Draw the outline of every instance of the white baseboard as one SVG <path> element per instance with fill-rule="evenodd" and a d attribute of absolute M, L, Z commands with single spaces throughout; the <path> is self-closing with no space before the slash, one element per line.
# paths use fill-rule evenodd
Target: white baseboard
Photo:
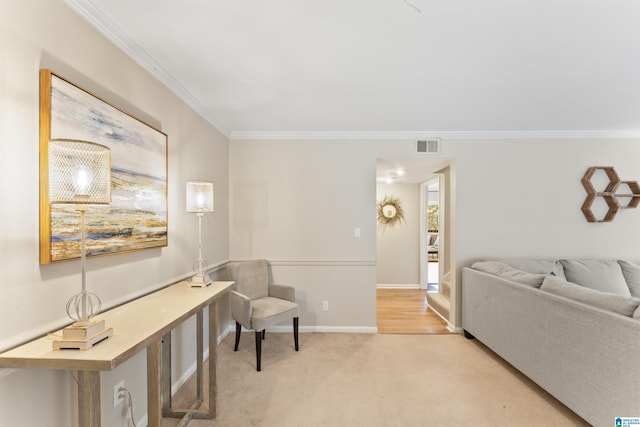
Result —
<path fill-rule="evenodd" d="M 442 320 L 446 322 L 448 326 L 447 327 L 451 326 L 451 324 L 449 321 L 449 319 L 445 318 L 442 314 L 435 310 L 432 306 L 428 305 L 428 308 L 430 308 L 432 312 L 442 319 Z"/>
<path fill-rule="evenodd" d="M 448 329 L 453 333 L 459 334 L 463 334 L 464 333 L 464 329 L 461 327 L 455 327 L 450 323 L 448 323 L 447 329 Z"/>
<path fill-rule="evenodd" d="M 418 284 L 377 284 L 377 288 L 380 289 L 420 289 L 420 285 Z"/>
<path fill-rule="evenodd" d="M 355 326 L 302 326 L 298 328 L 300 333 L 367 333 L 376 334 L 378 331 L 377 327 Z M 268 332 L 283 333 L 292 333 L 294 329 L 290 326 L 286 326 L 276 326 L 267 330 Z"/>
<path fill-rule="evenodd" d="M 377 327 L 355 326 L 299 326 L 299 333 L 369 333 L 373 334 L 378 333 Z M 279 325 L 267 329 L 267 332 L 272 333 L 293 333 L 293 327 L 288 325 Z M 235 332 L 235 327 L 228 328 L 228 333 Z M 241 332 L 249 332 L 253 330 L 248 330 L 243 327 Z"/>
<path fill-rule="evenodd" d="M 148 415 L 146 414 L 138 420 L 136 421 L 136 425 L 139 426 L 148 426 Z"/>
<path fill-rule="evenodd" d="M 197 367 L 196 361 L 194 361 L 192 365 L 174 382 L 172 383 L 171 390 L 173 396 L 188 380 L 196 371 Z M 217 343 L 219 346 L 229 333 L 234 332 L 235 334 L 235 326 L 230 324 L 227 328 L 220 333 L 217 340 Z M 203 353 L 203 360 L 207 359 L 209 355 L 209 349 L 207 345 Z"/>

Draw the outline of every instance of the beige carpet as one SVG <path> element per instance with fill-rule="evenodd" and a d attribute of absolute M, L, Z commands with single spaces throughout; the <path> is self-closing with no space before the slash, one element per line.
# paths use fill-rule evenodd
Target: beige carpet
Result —
<path fill-rule="evenodd" d="M 268 334 L 263 344 L 262 372 L 256 372 L 253 333 L 243 335 L 238 353 L 233 352 L 233 334 L 228 335 L 218 349 L 218 415 L 215 421 L 193 420 L 188 426 L 279 426 L 348 426 L 385 427 L 390 426 L 580 426 L 589 425 L 582 420 L 475 340 L 468 340 L 459 335 L 300 334 L 300 350 L 297 354 L 293 348 L 293 337 L 289 334 Z M 176 395 L 176 403 L 180 403 L 179 398 L 190 398 L 191 381 Z M 169 420 L 163 426 L 176 426 L 178 421 Z"/>

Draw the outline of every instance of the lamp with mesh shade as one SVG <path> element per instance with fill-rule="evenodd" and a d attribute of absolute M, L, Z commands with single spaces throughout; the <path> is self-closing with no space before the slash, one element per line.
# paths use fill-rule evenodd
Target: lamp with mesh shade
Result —
<path fill-rule="evenodd" d="M 202 258 L 202 245 L 201 241 L 202 233 L 202 218 L 204 214 L 213 212 L 214 208 L 214 200 L 213 185 L 211 182 L 199 181 L 188 181 L 186 187 L 186 211 L 190 213 L 196 213 L 198 217 L 198 230 L 199 258 L 194 264 L 194 269 L 195 273 L 192 277 L 190 283 L 191 287 L 205 287 L 212 283 L 207 273 L 208 263 Z"/>
<path fill-rule="evenodd" d="M 71 297 L 66 304 L 67 315 L 76 322 L 63 329 L 62 339 L 53 341 L 53 350 L 68 349 L 85 350 L 114 334 L 112 328 L 106 328 L 104 320 L 99 320 L 94 317 L 101 311 L 100 297 L 86 290 L 86 238 L 85 215 L 91 205 L 109 205 L 111 201 L 111 154 L 109 148 L 96 143 L 78 140 L 56 139 L 49 142 L 48 148 L 49 200 L 51 204 L 73 204 L 80 217 L 81 280 L 82 284 L 81 292 Z"/>

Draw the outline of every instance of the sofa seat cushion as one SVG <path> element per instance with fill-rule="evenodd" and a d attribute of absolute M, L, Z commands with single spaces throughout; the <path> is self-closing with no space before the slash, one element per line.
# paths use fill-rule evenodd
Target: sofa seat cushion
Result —
<path fill-rule="evenodd" d="M 640 298 L 640 265 L 639 263 L 623 260 L 618 260 L 618 264 L 619 264 L 621 268 L 627 284 L 630 290 L 631 296 Z"/>
<path fill-rule="evenodd" d="M 640 299 L 631 297 L 627 297 L 617 294 L 597 291 L 592 289 L 569 282 L 554 276 L 547 276 L 544 280 L 540 289 L 544 291 L 558 295 L 577 301 L 602 309 L 624 315 L 630 317 L 634 316 L 634 313 L 640 305 Z"/>
<path fill-rule="evenodd" d="M 536 288 L 538 288 L 542 285 L 543 281 L 546 276 L 545 274 L 539 274 L 531 273 L 516 269 L 505 263 L 497 261 L 478 261 L 473 264 L 472 268 L 504 278 L 522 284 Z"/>
<path fill-rule="evenodd" d="M 598 291 L 617 294 L 623 296 L 631 296 L 630 291 L 620 266 L 615 260 L 565 260 L 559 260 L 563 267 L 566 280 L 573 283 Z"/>

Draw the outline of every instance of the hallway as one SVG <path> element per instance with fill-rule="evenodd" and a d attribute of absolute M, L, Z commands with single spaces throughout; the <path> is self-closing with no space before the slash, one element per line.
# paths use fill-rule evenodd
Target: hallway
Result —
<path fill-rule="evenodd" d="M 378 288 L 377 293 L 377 321 L 378 333 L 385 334 L 447 334 L 451 333 L 447 328 L 446 322 L 431 310 L 427 305 L 428 293 L 423 289 L 392 289 Z"/>

